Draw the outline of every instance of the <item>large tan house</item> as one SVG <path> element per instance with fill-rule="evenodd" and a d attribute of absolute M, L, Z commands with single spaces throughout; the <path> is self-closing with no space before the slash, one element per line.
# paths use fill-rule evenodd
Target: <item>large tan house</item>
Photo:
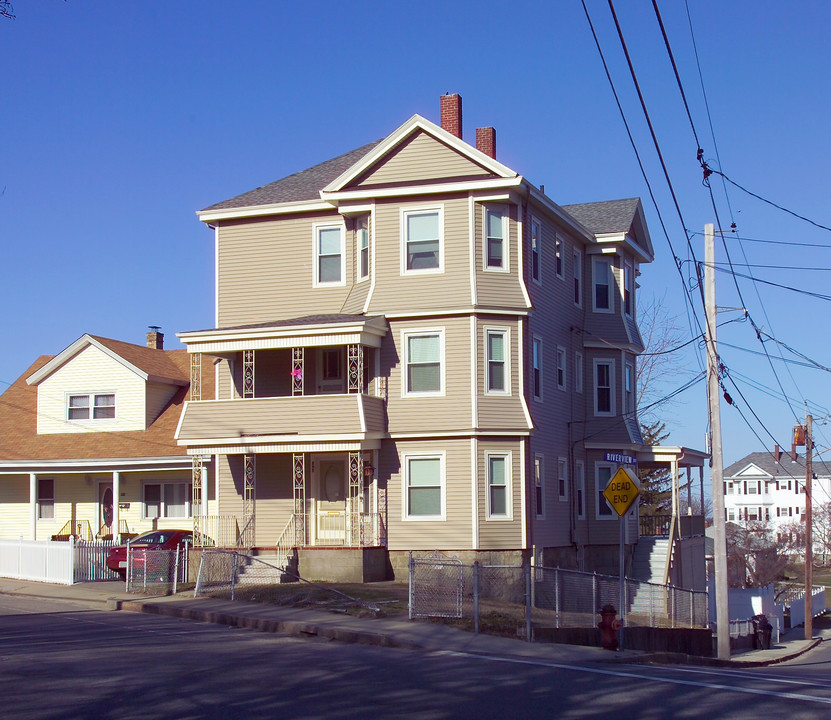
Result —
<path fill-rule="evenodd" d="M 173 439 L 183 404 L 190 394 L 191 362 L 195 359 L 184 350 L 164 351 L 162 334 L 153 328 L 144 346 L 86 334 L 56 356 L 42 356 L 0 396 L 0 538 L 33 540 L 66 539 L 70 536 L 85 540 L 110 539 L 132 535 L 155 528 L 191 527 L 193 459 Z M 209 370 L 214 359 L 207 355 L 199 359 Z"/>
<path fill-rule="evenodd" d="M 622 454 L 654 462 L 658 456 L 643 445 L 635 410 L 635 362 L 643 347 L 636 321 L 637 277 L 654 252 L 638 198 L 561 207 L 521 175 L 497 161 L 494 128 L 477 129 L 475 148 L 462 140 L 460 96 L 441 97 L 441 127 L 416 114 L 386 138 L 200 211 L 199 219 L 214 230 L 216 261 L 216 327 L 179 334 L 191 354 L 209 353 L 220 358 L 212 377 L 193 378 L 203 389 L 215 384 L 215 399 L 193 398 L 186 403 L 175 438 L 196 463 L 214 463 L 215 487 L 193 486 L 196 506 L 203 491 L 215 495 L 218 516 L 194 518 L 209 536 L 229 521 L 250 531 L 250 545 L 300 553 L 301 575 L 320 575 L 317 561 L 363 568 L 364 579 L 401 573 L 408 551 L 441 551 L 513 561 L 532 552 L 547 565 L 617 571 L 619 517 L 601 496 Z M 626 527 L 626 543 L 637 542 L 636 516 Z M 661 461 L 677 465 L 680 452 L 664 454 Z"/>

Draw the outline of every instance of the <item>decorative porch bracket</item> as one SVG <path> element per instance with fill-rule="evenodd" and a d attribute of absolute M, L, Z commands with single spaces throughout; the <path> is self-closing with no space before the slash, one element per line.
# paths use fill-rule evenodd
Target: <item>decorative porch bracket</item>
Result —
<path fill-rule="evenodd" d="M 348 393 L 364 393 L 364 347 L 359 344 L 351 344 L 347 346 L 348 362 Z"/>
<path fill-rule="evenodd" d="M 305 476 L 305 455 L 301 453 L 295 453 L 293 456 L 293 486 L 294 508 L 295 534 L 295 544 L 298 546 L 303 546 L 307 544 L 306 537 L 306 499 Z"/>
<path fill-rule="evenodd" d="M 251 398 L 255 397 L 255 350 L 243 350 L 243 398 Z"/>
<path fill-rule="evenodd" d="M 291 373 L 292 381 L 292 396 L 300 396 L 304 395 L 304 366 L 305 352 L 303 347 L 297 347 L 292 349 L 292 369 Z"/>
<path fill-rule="evenodd" d="M 201 400 L 201 379 L 202 357 L 201 353 L 192 353 L 191 358 L 190 398 L 193 401 L 197 401 Z"/>

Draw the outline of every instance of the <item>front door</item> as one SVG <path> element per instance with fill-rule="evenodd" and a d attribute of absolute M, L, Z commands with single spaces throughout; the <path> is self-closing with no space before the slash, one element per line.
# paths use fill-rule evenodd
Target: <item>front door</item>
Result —
<path fill-rule="evenodd" d="M 111 537 L 114 535 L 112 526 L 114 517 L 113 492 L 113 486 L 111 482 L 107 482 L 99 484 L 99 500 L 98 527 L 96 529 L 101 537 Z"/>
<path fill-rule="evenodd" d="M 318 360 L 318 392 L 322 394 L 343 394 L 345 390 L 345 365 L 343 348 L 324 348 L 319 351 Z"/>
<path fill-rule="evenodd" d="M 331 456 L 324 459 L 317 458 L 315 463 L 316 469 L 316 534 L 317 544 L 326 545 L 341 545 L 345 543 L 346 534 L 347 484 L 346 458 L 339 456 Z"/>

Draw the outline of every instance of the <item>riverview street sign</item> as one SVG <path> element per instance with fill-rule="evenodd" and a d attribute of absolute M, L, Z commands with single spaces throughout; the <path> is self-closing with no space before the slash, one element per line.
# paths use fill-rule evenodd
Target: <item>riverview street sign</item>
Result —
<path fill-rule="evenodd" d="M 637 498 L 639 494 L 639 489 L 636 477 L 632 471 L 626 467 L 620 467 L 617 472 L 613 475 L 609 483 L 603 492 L 604 497 L 621 518 L 628 511 L 633 503 Z"/>

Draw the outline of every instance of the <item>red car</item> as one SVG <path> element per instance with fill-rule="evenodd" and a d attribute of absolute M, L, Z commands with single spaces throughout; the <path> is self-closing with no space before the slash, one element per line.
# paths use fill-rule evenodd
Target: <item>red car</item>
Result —
<path fill-rule="evenodd" d="M 175 550 L 178 545 L 193 545 L 193 530 L 170 529 L 152 531 L 139 535 L 130 541 L 129 546 L 136 549 L 149 550 Z M 127 572 L 127 544 L 112 547 L 108 552 L 106 564 L 109 569 L 118 573 L 124 580 Z"/>

